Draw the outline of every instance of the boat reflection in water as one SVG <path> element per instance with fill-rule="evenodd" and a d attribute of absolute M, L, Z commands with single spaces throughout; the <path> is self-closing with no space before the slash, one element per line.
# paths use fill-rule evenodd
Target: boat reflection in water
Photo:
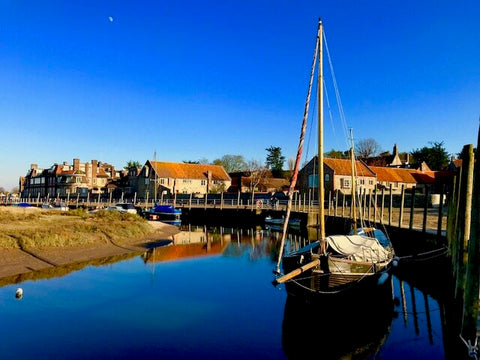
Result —
<path fill-rule="evenodd" d="M 282 343 L 285 354 L 291 359 L 305 359 L 309 357 L 321 359 L 360 359 L 371 358 L 380 352 L 382 345 L 388 336 L 394 315 L 394 302 L 391 278 L 367 297 L 337 297 L 330 294 L 323 299 L 317 297 L 314 302 L 306 303 L 303 297 L 288 295 L 285 307 L 282 329 Z"/>

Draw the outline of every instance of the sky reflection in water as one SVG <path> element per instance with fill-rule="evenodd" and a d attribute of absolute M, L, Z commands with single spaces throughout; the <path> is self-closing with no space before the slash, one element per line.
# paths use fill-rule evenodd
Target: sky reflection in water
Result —
<path fill-rule="evenodd" d="M 145 262 L 141 256 L 104 266 L 89 266 L 62 277 L 43 280 L 29 281 L 0 288 L 0 357 L 5 358 L 28 359 L 79 358 L 126 359 L 131 358 L 160 359 L 287 359 L 282 342 L 282 327 L 287 297 L 284 289 L 272 287 L 274 261 L 269 253 L 274 240 L 265 231 L 262 239 L 253 240 L 247 236 L 238 242 L 233 233 L 223 253 L 210 256 L 187 258 L 176 261 Z M 402 311 L 400 283 L 394 276 L 394 293 L 397 300 L 393 309 L 391 322 L 380 344 L 366 357 L 390 359 L 443 359 L 444 355 L 439 305 L 437 301 L 404 283 L 403 285 L 407 310 L 407 322 Z M 313 348 L 320 359 L 323 348 L 330 346 L 319 339 Z M 15 300 L 16 287 L 24 288 L 24 299 Z M 416 321 L 411 310 L 415 301 L 417 316 Z M 425 298 L 428 303 L 429 319 L 425 310 Z M 313 344 L 298 344 L 299 348 Z M 300 332 L 311 330 L 295 329 Z M 415 297 L 410 296 L 413 289 Z"/>

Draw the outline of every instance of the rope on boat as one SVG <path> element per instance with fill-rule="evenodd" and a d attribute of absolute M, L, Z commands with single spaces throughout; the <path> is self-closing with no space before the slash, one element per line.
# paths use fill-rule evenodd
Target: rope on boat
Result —
<path fill-rule="evenodd" d="M 478 353 L 479 349 L 478 344 L 479 337 L 477 336 L 474 343 L 472 344 L 469 338 L 468 342 L 463 338 L 461 334 L 459 336 L 462 341 L 467 347 L 468 351 L 468 355 L 472 358 L 478 360 Z"/>
<path fill-rule="evenodd" d="M 415 255 L 411 255 L 403 256 L 402 257 L 398 256 L 397 257 L 399 261 L 403 260 L 410 259 L 417 261 L 426 261 L 443 256 L 447 253 L 447 248 L 444 247 L 444 248 L 432 250 Z M 423 257 L 424 255 L 428 255 L 431 254 L 433 255 L 427 257 Z M 422 259 L 417 257 L 422 256 Z"/>

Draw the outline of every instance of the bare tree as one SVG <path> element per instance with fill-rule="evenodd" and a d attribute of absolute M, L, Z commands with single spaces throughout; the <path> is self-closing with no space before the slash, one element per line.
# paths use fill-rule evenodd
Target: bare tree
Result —
<path fill-rule="evenodd" d="M 378 153 L 382 151 L 380 146 L 376 140 L 372 138 L 365 138 L 367 139 L 363 139 L 359 140 L 355 147 L 356 147 L 356 155 L 359 157 L 364 158 L 378 155 Z"/>
<path fill-rule="evenodd" d="M 295 160 L 294 158 L 289 158 L 288 161 L 288 170 L 290 171 L 294 170 Z"/>
<path fill-rule="evenodd" d="M 215 159 L 213 162 L 214 165 L 219 165 L 223 166 L 227 173 L 230 172 L 238 171 L 242 171 L 246 169 L 247 165 L 242 155 L 225 155 L 219 159 Z"/>
<path fill-rule="evenodd" d="M 249 183 L 250 191 L 253 193 L 258 186 L 266 179 L 269 172 L 268 168 L 265 164 L 264 166 L 260 161 L 254 160 L 250 160 L 247 165 L 249 170 L 250 170 L 251 175 L 250 176 L 250 185 Z"/>

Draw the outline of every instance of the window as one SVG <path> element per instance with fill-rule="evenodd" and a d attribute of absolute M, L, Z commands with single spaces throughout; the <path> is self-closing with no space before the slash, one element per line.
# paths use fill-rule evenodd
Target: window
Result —
<path fill-rule="evenodd" d="M 160 184 L 164 185 L 165 183 L 165 179 L 161 178 L 163 179 L 160 179 Z"/>
<path fill-rule="evenodd" d="M 149 179 L 147 178 L 145 178 L 145 185 L 149 185 Z"/>
<path fill-rule="evenodd" d="M 369 181 L 369 185 L 373 185 L 373 181 L 371 178 Z"/>
<path fill-rule="evenodd" d="M 360 185 L 364 185 L 365 184 L 365 180 L 363 179 L 359 179 L 359 183 Z"/>
<path fill-rule="evenodd" d="M 326 174 L 325 177 L 325 181 L 328 182 L 330 181 L 330 177 L 329 174 Z"/>
<path fill-rule="evenodd" d="M 318 185 L 318 175 L 309 175 L 308 180 L 308 187 L 311 188 L 316 188 Z"/>
<path fill-rule="evenodd" d="M 350 187 L 350 179 L 343 178 L 345 179 L 341 179 L 341 188 L 349 189 Z"/>
<path fill-rule="evenodd" d="M 206 185 L 206 180 L 201 180 L 201 185 L 204 186 Z"/>

